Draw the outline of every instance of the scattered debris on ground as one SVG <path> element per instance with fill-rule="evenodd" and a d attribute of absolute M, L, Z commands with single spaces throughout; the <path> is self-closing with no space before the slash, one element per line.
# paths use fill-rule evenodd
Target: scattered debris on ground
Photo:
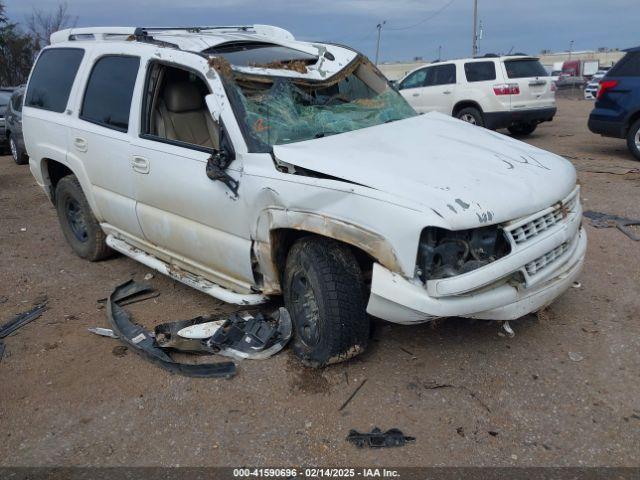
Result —
<path fill-rule="evenodd" d="M 114 332 L 125 344 L 138 354 L 168 371 L 192 377 L 223 378 L 229 378 L 236 374 L 236 368 L 234 362 L 222 362 L 210 364 L 188 364 L 180 363 L 172 359 L 165 350 L 157 346 L 154 335 L 142 327 L 131 322 L 129 314 L 118 303 L 139 294 L 151 291 L 151 287 L 146 284 L 140 284 L 130 280 L 115 288 L 109 299 L 107 305 L 108 317 Z"/>
<path fill-rule="evenodd" d="M 205 377 L 229 377 L 235 374 L 235 363 L 227 362 L 207 364 L 192 364 L 175 362 L 168 352 L 175 351 L 186 353 L 211 355 L 216 354 L 240 360 L 245 359 L 266 359 L 281 351 L 292 337 L 292 323 L 288 311 L 282 307 L 271 316 L 266 316 L 261 313 L 237 312 L 223 319 L 212 316 L 199 316 L 192 319 L 159 324 L 152 333 L 131 322 L 129 315 L 121 306 L 135 302 L 140 297 L 149 298 L 153 292 L 149 284 L 140 284 L 131 280 L 116 288 L 109 298 L 107 305 L 109 320 L 113 329 L 96 327 L 87 329 L 92 333 L 113 338 L 119 338 L 141 355 L 173 373 L 180 373 L 188 376 Z"/>
<path fill-rule="evenodd" d="M 583 215 L 591 220 L 591 225 L 597 228 L 611 228 L 615 227 L 632 240 L 636 241 L 640 241 L 640 235 L 635 234 L 629 227 L 634 226 L 640 226 L 640 219 L 631 219 L 615 215 L 592 211 L 586 211 Z"/>
<path fill-rule="evenodd" d="M 33 308 L 25 312 L 16 315 L 10 320 L 0 327 L 0 338 L 4 338 L 23 326 L 41 316 L 47 307 L 47 301 L 45 297 L 44 301 Z"/>
<path fill-rule="evenodd" d="M 351 430 L 347 436 L 347 440 L 355 445 L 359 448 L 369 447 L 370 448 L 380 448 L 401 447 L 409 443 L 413 443 L 416 441 L 415 437 L 405 436 L 402 431 L 396 428 L 392 428 L 383 433 L 377 426 L 369 433 L 360 433 L 355 430 Z"/>
<path fill-rule="evenodd" d="M 341 406 L 338 410 L 338 411 L 342 411 L 353 399 L 364 385 L 367 381 L 366 377 L 352 393 Z"/>
<path fill-rule="evenodd" d="M 4 357 L 5 346 L 3 342 L 1 340 L 0 342 L 0 361 L 2 361 L 3 355 Z"/>
<path fill-rule="evenodd" d="M 569 352 L 568 355 L 570 359 L 571 360 L 575 362 L 579 362 L 583 360 L 584 358 L 580 353 L 574 352 Z"/>

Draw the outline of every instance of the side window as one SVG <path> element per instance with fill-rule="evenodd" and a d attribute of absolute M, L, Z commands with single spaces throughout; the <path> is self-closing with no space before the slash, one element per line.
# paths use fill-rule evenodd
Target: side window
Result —
<path fill-rule="evenodd" d="M 440 65 L 431 67 L 431 73 L 424 86 L 434 86 L 452 84 L 456 84 L 456 68 L 455 64 L 447 64 L 445 65 Z"/>
<path fill-rule="evenodd" d="M 400 89 L 416 88 L 424 86 L 425 82 L 428 72 L 429 68 L 425 68 L 414 72 L 404 79 L 400 86 Z"/>
<path fill-rule="evenodd" d="M 205 103 L 205 98 L 210 92 L 209 88 L 206 83 L 199 75 L 181 68 L 156 63 L 149 67 L 143 111 L 143 118 L 141 136 L 148 139 L 208 151 L 219 148 L 219 126 L 213 119 Z"/>
<path fill-rule="evenodd" d="M 62 113 L 66 108 L 72 86 L 84 54 L 84 50 L 73 48 L 54 48 L 43 51 L 38 60 L 31 77 L 26 95 L 26 106 Z"/>
<path fill-rule="evenodd" d="M 132 98 L 140 62 L 139 57 L 121 56 L 106 56 L 98 59 L 93 68 L 87 83 L 80 116 L 81 119 L 107 127 L 127 132 Z"/>
<path fill-rule="evenodd" d="M 610 70 L 607 74 L 608 77 L 623 77 L 640 76 L 640 52 L 629 52 L 615 65 Z"/>
<path fill-rule="evenodd" d="M 466 78 L 468 82 L 477 82 L 495 80 L 496 78 L 496 72 L 495 63 L 491 61 L 484 61 L 480 62 L 473 62 L 465 63 L 464 68 Z"/>

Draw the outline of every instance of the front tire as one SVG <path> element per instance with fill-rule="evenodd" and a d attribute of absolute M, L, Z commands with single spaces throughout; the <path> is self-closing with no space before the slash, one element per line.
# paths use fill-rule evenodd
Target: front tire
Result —
<path fill-rule="evenodd" d="M 65 238 L 74 251 L 80 257 L 92 261 L 97 261 L 108 257 L 111 252 L 105 241 L 106 237 L 97 220 L 93 214 L 77 178 L 73 175 L 63 177 L 58 183 L 55 192 L 55 201 L 58 218 Z"/>
<path fill-rule="evenodd" d="M 640 119 L 633 123 L 628 132 L 627 137 L 627 144 L 628 148 L 636 160 L 640 160 Z"/>
<path fill-rule="evenodd" d="M 347 246 L 333 240 L 320 237 L 306 237 L 297 241 L 290 250 L 286 262 L 283 282 L 284 300 L 294 325 L 293 350 L 306 366 L 317 368 L 347 360 L 357 355 L 365 350 L 369 336 L 369 319 L 366 313 L 364 284 L 361 270 L 353 253 Z"/>
<path fill-rule="evenodd" d="M 537 125 L 535 122 L 530 124 L 516 124 L 508 127 L 508 131 L 514 136 L 519 137 L 527 136 L 533 133 L 537 129 Z"/>
<path fill-rule="evenodd" d="M 482 127 L 484 126 L 484 120 L 482 114 L 478 109 L 472 107 L 464 108 L 457 112 L 456 117 L 457 118 L 468 123 Z"/>
<path fill-rule="evenodd" d="M 28 157 L 24 151 L 20 149 L 14 139 L 12 133 L 9 136 L 9 145 L 11 154 L 13 159 L 16 164 L 21 165 L 28 163 Z"/>

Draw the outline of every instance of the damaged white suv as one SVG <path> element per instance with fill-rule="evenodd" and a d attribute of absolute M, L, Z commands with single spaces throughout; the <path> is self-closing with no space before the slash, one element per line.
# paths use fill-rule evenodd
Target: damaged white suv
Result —
<path fill-rule="evenodd" d="M 344 46 L 296 41 L 290 33 L 276 27 L 258 25 L 246 27 L 197 27 L 186 29 L 112 28 L 77 28 L 52 34 L 52 45 L 42 51 L 29 78 L 23 113 L 24 132 L 32 173 L 55 204 L 64 235 L 76 253 L 87 260 L 105 259 L 111 248 L 223 301 L 252 306 L 282 294 L 295 326 L 293 349 L 308 365 L 320 366 L 349 358 L 365 350 L 369 335 L 369 315 L 405 325 L 450 316 L 509 321 L 543 308 L 564 292 L 580 273 L 586 249 L 575 170 L 569 162 L 553 154 L 438 113 L 418 115 L 364 56 Z"/>

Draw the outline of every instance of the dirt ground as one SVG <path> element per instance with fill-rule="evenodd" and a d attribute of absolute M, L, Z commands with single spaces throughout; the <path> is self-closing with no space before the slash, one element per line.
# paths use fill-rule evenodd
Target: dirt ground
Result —
<path fill-rule="evenodd" d="M 122 256 L 95 264 L 76 258 L 63 239 L 54 210 L 32 178 L 27 166 L 16 166 L 9 157 L 0 157 L 0 322 L 26 309 L 45 294 L 50 308 L 41 317 L 5 339 L 6 353 L 0 364 L 0 466 L 238 466 L 243 465 L 272 466 L 639 466 L 640 438 L 640 245 L 614 229 L 595 229 L 585 220 L 589 237 L 588 254 L 580 288 L 572 288 L 545 312 L 513 322 L 515 338 L 499 336 L 498 324 L 454 318 L 434 325 L 406 326 L 377 323 L 370 349 L 358 359 L 318 371 L 303 368 L 288 350 L 266 361 L 241 361 L 234 379 L 192 379 L 169 374 L 130 352 L 122 357 L 113 352 L 119 341 L 89 334 L 86 327 L 107 326 L 106 313 L 97 300 L 107 296 L 116 284 L 132 277 L 141 280 L 151 270 Z M 554 122 L 542 125 L 528 141 L 570 159 L 577 168 L 585 208 L 640 219 L 640 174 L 627 171 L 640 167 L 627 151 L 623 141 L 602 138 L 587 131 L 586 120 L 593 103 L 581 100 L 559 99 L 559 112 Z M 137 321 L 146 325 L 235 309 L 156 273 L 151 282 L 161 293 L 158 298 L 127 307 Z M 417 438 L 416 444 L 397 449 L 359 450 L 344 441 L 350 429 L 368 430 L 375 426 L 385 429 L 396 427 Z M 365 385 L 343 412 L 338 409 L 364 379 Z"/>

